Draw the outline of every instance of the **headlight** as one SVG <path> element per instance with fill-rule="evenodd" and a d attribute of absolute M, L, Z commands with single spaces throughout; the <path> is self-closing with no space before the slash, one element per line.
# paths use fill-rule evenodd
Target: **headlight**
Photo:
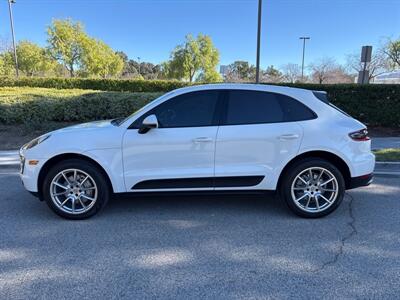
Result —
<path fill-rule="evenodd" d="M 23 146 L 22 149 L 26 150 L 34 147 L 41 143 L 47 139 L 51 136 L 50 134 L 46 134 L 34 139 Z"/>

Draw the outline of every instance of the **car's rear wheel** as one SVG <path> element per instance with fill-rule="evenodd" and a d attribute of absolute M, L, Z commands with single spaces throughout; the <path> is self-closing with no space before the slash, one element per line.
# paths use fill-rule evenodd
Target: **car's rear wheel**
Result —
<path fill-rule="evenodd" d="M 290 209 L 296 214 L 303 217 L 315 218 L 324 216 L 334 211 L 340 204 L 344 196 L 345 188 L 345 183 L 342 174 L 334 165 L 327 161 L 315 158 L 317 159 L 306 159 L 298 162 L 289 169 L 284 176 L 281 188 L 281 193 Z"/>
<path fill-rule="evenodd" d="M 70 219 L 84 219 L 92 216 L 101 210 L 108 201 L 110 194 L 109 188 L 106 180 L 103 174 L 96 165 L 84 160 L 76 159 L 70 159 L 60 162 L 51 168 L 44 180 L 42 190 L 44 200 L 53 211 L 60 216 Z"/>

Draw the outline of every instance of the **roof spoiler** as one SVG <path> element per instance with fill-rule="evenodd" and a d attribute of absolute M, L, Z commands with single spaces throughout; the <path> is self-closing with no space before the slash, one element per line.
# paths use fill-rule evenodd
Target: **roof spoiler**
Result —
<path fill-rule="evenodd" d="M 322 101 L 323 102 L 327 104 L 329 104 L 329 101 L 328 96 L 326 91 L 312 91 L 315 97 Z"/>

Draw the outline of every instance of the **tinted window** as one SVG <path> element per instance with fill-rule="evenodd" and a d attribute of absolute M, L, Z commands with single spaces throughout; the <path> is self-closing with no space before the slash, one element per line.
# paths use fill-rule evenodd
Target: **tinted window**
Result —
<path fill-rule="evenodd" d="M 316 117 L 315 113 L 303 104 L 296 100 L 290 97 L 283 95 L 277 95 L 284 112 L 285 117 L 285 121 L 289 122 L 290 121 L 298 121 L 314 119 Z"/>
<path fill-rule="evenodd" d="M 313 112 L 298 101 L 289 97 L 280 94 L 257 91 L 237 90 L 233 90 L 229 92 L 229 96 L 226 115 L 226 125 L 251 124 L 284 122 L 305 120 L 314 118 L 315 116 Z"/>
<path fill-rule="evenodd" d="M 135 123 L 135 128 L 139 127 L 145 117 L 151 114 L 156 114 L 160 128 L 189 127 L 211 126 L 216 124 L 215 115 L 216 108 L 219 95 L 219 91 L 199 91 L 197 92 L 192 92 L 177 96 L 159 105 L 138 119 Z"/>

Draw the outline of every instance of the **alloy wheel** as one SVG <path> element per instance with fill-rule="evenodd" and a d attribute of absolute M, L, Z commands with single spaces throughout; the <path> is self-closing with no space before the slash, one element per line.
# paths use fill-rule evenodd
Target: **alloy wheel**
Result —
<path fill-rule="evenodd" d="M 50 195 L 53 202 L 59 209 L 69 214 L 81 214 L 90 210 L 96 202 L 98 195 L 98 190 L 95 180 L 87 173 L 78 169 L 67 169 L 58 173 L 53 179 L 50 185 Z"/>
<path fill-rule="evenodd" d="M 327 210 L 335 201 L 339 193 L 339 186 L 336 177 L 327 169 L 320 167 L 311 167 L 300 172 L 293 181 L 291 187 L 291 195 L 295 205 L 305 212 L 316 213 Z"/>

